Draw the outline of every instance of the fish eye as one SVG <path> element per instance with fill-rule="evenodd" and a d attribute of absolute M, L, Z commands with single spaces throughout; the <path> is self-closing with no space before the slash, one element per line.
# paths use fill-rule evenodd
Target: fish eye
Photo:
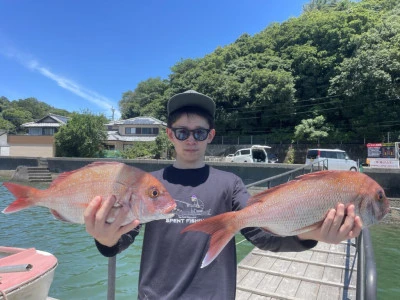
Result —
<path fill-rule="evenodd" d="M 155 198 L 159 196 L 160 193 L 159 192 L 156 188 L 152 188 L 148 191 L 148 195 L 152 198 Z"/>
<path fill-rule="evenodd" d="M 383 200 L 384 196 L 384 194 L 382 190 L 380 190 L 377 192 L 378 196 L 378 200 Z"/>

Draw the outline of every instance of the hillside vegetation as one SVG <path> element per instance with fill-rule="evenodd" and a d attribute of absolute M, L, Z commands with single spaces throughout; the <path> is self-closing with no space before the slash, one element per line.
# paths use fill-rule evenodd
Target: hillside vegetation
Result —
<path fill-rule="evenodd" d="M 192 88 L 213 97 L 217 105 L 216 126 L 218 135 L 266 135 L 268 142 L 317 141 L 322 142 L 378 142 L 386 139 L 388 132 L 395 140 L 400 134 L 400 3 L 396 0 L 326 1 L 311 1 L 300 17 L 290 19 L 280 24 L 274 23 L 253 36 L 244 34 L 231 44 L 217 49 L 203 58 L 182 60 L 173 65 L 167 79 L 151 78 L 141 82 L 135 89 L 124 93 L 119 105 L 124 119 L 146 114 L 165 121 L 167 99 L 175 94 Z"/>

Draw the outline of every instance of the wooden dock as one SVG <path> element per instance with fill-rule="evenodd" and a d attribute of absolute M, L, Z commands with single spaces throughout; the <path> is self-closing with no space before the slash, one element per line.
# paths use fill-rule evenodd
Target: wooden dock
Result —
<path fill-rule="evenodd" d="M 350 240 L 337 245 L 318 243 L 316 247 L 310 250 L 301 252 L 282 252 L 276 253 L 255 248 L 238 264 L 238 270 L 236 300 L 295 299 L 305 299 L 309 300 L 316 299 L 324 300 L 345 299 L 356 299 L 357 267 L 356 249 L 354 245 L 355 240 Z"/>

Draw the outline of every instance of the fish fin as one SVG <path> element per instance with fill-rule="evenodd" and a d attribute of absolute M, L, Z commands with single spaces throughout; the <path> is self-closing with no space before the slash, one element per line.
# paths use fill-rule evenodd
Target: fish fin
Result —
<path fill-rule="evenodd" d="M 120 162 L 112 161 L 97 161 L 99 162 L 94 162 L 83 167 L 72 171 L 62 173 L 55 179 L 53 181 L 50 186 L 51 187 L 52 187 L 59 184 L 63 181 L 68 177 L 75 173 L 82 171 L 82 169 L 96 167 L 102 165 L 117 165 L 121 164 Z"/>
<path fill-rule="evenodd" d="M 73 223 L 64 217 L 57 211 L 53 209 L 50 209 L 51 214 L 57 219 L 64 222 Z"/>
<path fill-rule="evenodd" d="M 261 202 L 265 201 L 265 196 L 273 192 L 279 188 L 281 186 L 275 186 L 277 187 L 273 187 L 259 193 L 249 198 L 247 202 L 246 206 L 248 206 Z"/>
<path fill-rule="evenodd" d="M 280 189 L 285 189 L 288 185 L 292 185 L 296 183 L 297 181 L 302 180 L 300 181 L 313 180 L 320 179 L 325 176 L 329 176 L 335 173 L 342 172 L 344 171 L 332 170 L 324 170 L 322 171 L 315 172 L 302 175 L 301 175 L 286 183 L 270 188 L 255 195 L 250 198 L 249 199 L 246 205 L 247 206 L 249 206 L 259 202 L 263 202 L 267 201 L 265 197 L 271 193 L 275 192 Z"/>
<path fill-rule="evenodd" d="M 190 225 L 183 229 L 181 232 L 182 233 L 190 231 L 198 231 L 206 233 L 211 235 L 209 246 L 209 248 L 204 258 L 202 263 L 201 268 L 208 266 L 219 254 L 228 243 L 234 236 L 239 229 L 235 226 L 234 217 L 235 212 L 227 212 L 201 221 Z"/>
<path fill-rule="evenodd" d="M 269 230 L 268 228 L 262 227 L 263 230 L 269 233 L 274 236 L 283 236 L 278 234 L 277 234 Z"/>
<path fill-rule="evenodd" d="M 321 226 L 324 220 L 322 220 L 302 228 L 297 229 L 297 230 L 292 232 L 291 235 L 297 235 L 301 233 L 311 231 L 316 229 Z"/>
<path fill-rule="evenodd" d="M 35 205 L 35 201 L 33 199 L 38 190 L 35 188 L 28 186 L 21 185 L 9 182 L 4 182 L 3 184 L 16 198 L 16 200 L 6 207 L 2 212 L 6 214 L 16 212 L 32 206 Z"/>

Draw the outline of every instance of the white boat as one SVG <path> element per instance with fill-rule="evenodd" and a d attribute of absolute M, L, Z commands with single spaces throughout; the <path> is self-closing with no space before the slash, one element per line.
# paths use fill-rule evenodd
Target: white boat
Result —
<path fill-rule="evenodd" d="M 4 247 L 0 246 L 0 300 L 42 300 L 47 299 L 49 290 L 53 279 L 55 270 L 57 266 L 57 258 L 52 254 L 32 248 L 27 249 L 10 247 Z"/>

